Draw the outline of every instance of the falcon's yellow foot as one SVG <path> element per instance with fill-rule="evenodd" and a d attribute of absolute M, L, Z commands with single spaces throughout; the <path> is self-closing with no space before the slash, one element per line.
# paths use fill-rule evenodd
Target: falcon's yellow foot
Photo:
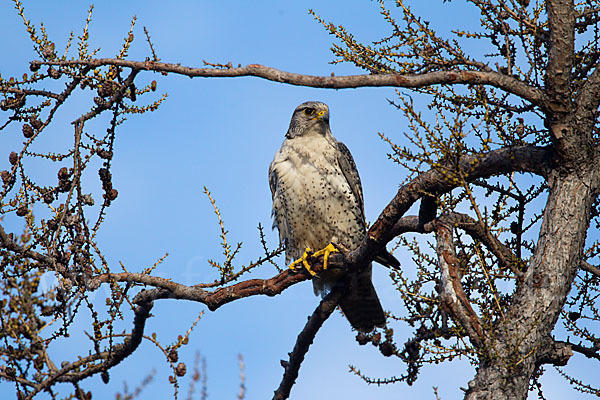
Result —
<path fill-rule="evenodd" d="M 289 268 L 293 270 L 294 270 L 298 269 L 295 267 L 299 264 L 303 264 L 305 268 L 309 273 L 311 276 L 315 276 L 317 274 L 311 268 L 309 263 L 307 262 L 308 256 L 309 258 L 312 254 L 312 253 L 311 249 L 307 247 L 302 257 L 296 260 L 290 264 Z"/>
<path fill-rule="evenodd" d="M 325 270 L 329 267 L 327 266 L 329 255 L 334 252 L 339 252 L 339 250 L 331 243 L 330 243 L 324 248 L 316 252 L 311 256 L 316 257 L 317 257 L 321 255 L 324 255 L 323 268 L 323 270 Z"/>
<path fill-rule="evenodd" d="M 307 260 L 310 257 L 318 257 L 322 255 L 324 256 L 323 263 L 323 270 L 327 270 L 328 259 L 331 253 L 340 251 L 331 243 L 324 248 L 318 251 L 313 253 L 311 249 L 307 247 L 302 257 L 296 260 L 290 264 L 289 268 L 293 270 L 297 269 L 298 264 L 302 264 L 312 277 L 318 274 L 310 268 L 311 267 Z"/>

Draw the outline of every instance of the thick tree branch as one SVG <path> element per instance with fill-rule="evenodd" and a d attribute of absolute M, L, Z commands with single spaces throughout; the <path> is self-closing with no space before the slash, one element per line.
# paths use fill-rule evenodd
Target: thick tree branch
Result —
<path fill-rule="evenodd" d="M 549 30 L 549 43 L 548 66 L 545 80 L 549 99 L 549 107 L 551 111 L 563 115 L 570 111 L 571 93 L 571 73 L 573 64 L 575 35 L 574 27 L 575 21 L 575 14 L 573 4 L 573 0 L 548 0 L 546 4 L 548 16 Z"/>
<path fill-rule="evenodd" d="M 581 354 L 591 359 L 595 359 L 600 361 L 600 355 L 599 353 L 600 349 L 596 347 L 586 347 L 579 344 L 567 343 L 563 342 L 559 342 L 566 346 L 570 346 L 568 347 L 573 351 Z"/>
<path fill-rule="evenodd" d="M 446 193 L 458 186 L 448 178 L 448 172 L 440 168 L 430 170 L 420 175 L 399 189 L 396 195 L 383 211 L 369 230 L 368 236 L 358 248 L 348 254 L 348 264 L 359 265 L 380 251 L 394 237 L 395 231 L 394 226 L 411 206 L 426 193 Z M 551 165 L 551 149 L 531 146 L 519 146 L 521 147 L 505 148 L 491 151 L 481 155 L 464 155 L 458 163 L 458 168 L 468 182 L 481 178 L 511 172 L 530 172 L 545 176 Z"/>
<path fill-rule="evenodd" d="M 589 115 L 585 121 L 576 121 L 573 117 L 573 110 L 578 106 L 581 113 L 589 114 L 588 106 L 596 101 L 590 101 L 588 93 L 581 100 L 583 104 L 575 105 L 573 101 L 572 69 L 574 61 L 575 26 L 575 14 L 573 0 L 548 0 L 546 4 L 549 28 L 549 43 L 548 64 L 545 79 L 546 92 L 548 96 L 548 111 L 546 125 L 550 127 L 550 132 L 558 157 L 571 167 L 573 163 L 578 163 L 585 159 L 582 152 L 588 152 L 592 133 Z M 594 83 L 586 91 L 595 92 Z"/>
<path fill-rule="evenodd" d="M 393 227 L 391 231 L 392 238 L 408 232 L 426 233 L 425 226 L 420 216 L 407 216 L 399 219 Z"/>
<path fill-rule="evenodd" d="M 83 65 L 93 68 L 108 65 L 112 65 L 140 70 L 175 73 L 191 77 L 234 77 L 253 76 L 277 82 L 301 86 L 336 89 L 366 87 L 381 87 L 385 86 L 409 88 L 422 87 L 438 84 L 467 84 L 490 85 L 516 95 L 544 109 L 545 97 L 543 91 L 533 87 L 511 76 L 492 71 L 459 70 L 449 71 L 438 71 L 415 75 L 387 74 L 339 76 L 314 76 L 288 72 L 257 64 L 251 64 L 243 67 L 209 68 L 194 68 L 173 64 L 150 61 L 144 62 L 105 58 L 101 59 L 61 61 L 32 61 L 32 66 L 36 67 L 42 65 L 68 66 Z"/>
<path fill-rule="evenodd" d="M 584 261 L 582 261 L 581 265 L 581 269 L 582 269 L 599 277 L 600 277 L 600 268 Z"/>
<path fill-rule="evenodd" d="M 8 88 L 2 87 L 1 90 L 2 92 L 13 93 L 18 95 L 33 96 L 38 96 L 51 98 L 55 99 L 59 99 L 60 95 L 56 93 L 44 90 L 27 89 L 21 88 L 14 88 L 10 87 Z"/>
<path fill-rule="evenodd" d="M 205 304 L 212 312 L 223 305 L 239 299 L 255 295 L 275 296 L 294 284 L 310 279 L 310 275 L 304 270 L 296 272 L 288 269 L 269 279 L 253 279 L 220 288 L 210 292 L 198 286 L 188 286 L 171 281 L 167 279 L 138 274 L 127 273 L 104 275 L 98 278 L 103 282 L 109 282 L 110 280 L 148 284 L 158 287 L 157 289 L 144 290 L 136 295 L 133 301 L 137 304 L 160 299 L 181 299 L 199 302 Z M 336 259 L 342 255 L 336 254 Z"/>
<path fill-rule="evenodd" d="M 458 260 L 455 253 L 455 248 L 452 231 L 452 226 L 441 218 L 434 222 L 436 231 L 438 259 L 442 278 L 440 293 L 442 307 L 446 309 L 465 330 L 470 339 L 471 343 L 476 347 L 480 347 L 482 343 L 483 333 L 480 320 L 471 305 L 462 287 L 460 280 L 460 274 L 458 270 Z"/>
<path fill-rule="evenodd" d="M 299 370 L 304 358 L 318 331 L 335 309 L 338 304 L 343 292 L 341 287 L 336 287 L 322 300 L 311 316 L 303 329 L 298 336 L 296 343 L 293 350 L 289 355 L 289 361 L 280 361 L 285 371 L 281 382 L 273 397 L 274 400 L 281 400 L 289 398 L 291 389 L 297 379 Z"/>
<path fill-rule="evenodd" d="M 566 365 L 573 354 L 573 345 L 572 344 L 560 341 L 556 341 L 551 338 L 542 341 L 540 345 L 541 350 L 537 358 L 537 365 L 549 364 L 557 366 L 562 366 Z"/>
<path fill-rule="evenodd" d="M 253 279 L 222 287 L 212 291 L 206 289 L 207 285 L 203 284 L 188 286 L 173 281 L 169 279 L 138 273 L 101 274 L 90 279 L 87 283 L 88 289 L 97 289 L 102 283 L 119 282 L 135 283 L 152 286 L 156 289 L 143 290 L 134 299 L 135 303 L 145 302 L 167 298 L 194 301 L 205 304 L 212 312 L 229 302 L 256 295 L 276 296 L 294 284 L 310 279 L 311 277 L 305 270 L 293 271 L 288 269 L 269 279 Z M 456 224 L 472 236 L 482 242 L 495 254 L 499 257 L 501 265 L 505 265 L 518 275 L 522 272 L 515 271 L 513 261 L 515 256 L 497 238 L 486 234 L 476 221 L 466 215 L 460 214 L 451 214 L 444 217 L 453 224 Z M 420 218 L 415 216 L 409 216 L 399 219 L 391 230 L 393 237 L 408 232 L 428 233 L 435 230 L 434 224 L 423 224 Z M 347 264 L 346 257 L 342 252 L 329 255 L 328 269 L 352 269 L 356 267 Z M 313 271 L 320 272 L 322 268 L 323 256 L 308 259 Z"/>

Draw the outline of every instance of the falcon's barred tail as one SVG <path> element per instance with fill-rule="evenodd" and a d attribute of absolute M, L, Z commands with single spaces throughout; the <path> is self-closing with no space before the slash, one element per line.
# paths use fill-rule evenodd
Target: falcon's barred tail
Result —
<path fill-rule="evenodd" d="M 354 329 L 364 332 L 368 332 L 372 330 L 376 327 L 382 327 L 385 323 L 385 315 L 372 282 L 370 275 L 355 276 L 351 279 L 351 283 L 345 289 L 345 293 L 341 299 L 339 304 L 344 314 Z"/>

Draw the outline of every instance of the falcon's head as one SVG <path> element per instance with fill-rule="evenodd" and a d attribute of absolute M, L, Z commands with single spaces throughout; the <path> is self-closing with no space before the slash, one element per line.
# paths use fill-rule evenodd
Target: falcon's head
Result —
<path fill-rule="evenodd" d="M 327 105 L 321 102 L 315 101 L 308 101 L 298 106 L 294 111 L 286 137 L 291 138 L 313 133 L 324 135 L 329 131 L 329 109 Z"/>

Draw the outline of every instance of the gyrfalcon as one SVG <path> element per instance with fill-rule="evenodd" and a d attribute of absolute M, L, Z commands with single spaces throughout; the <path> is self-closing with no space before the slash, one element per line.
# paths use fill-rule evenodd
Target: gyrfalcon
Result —
<path fill-rule="evenodd" d="M 295 109 L 284 141 L 269 167 L 269 179 L 273 202 L 274 227 L 278 227 L 280 240 L 286 247 L 286 260 L 288 264 L 306 254 L 307 249 L 321 250 L 328 255 L 329 251 L 336 251 L 332 244 L 352 251 L 359 246 L 366 234 L 363 195 L 359 175 L 353 158 L 347 147 L 333 137 L 329 124 L 329 107 L 322 102 L 310 101 L 300 105 Z M 360 275 L 351 276 L 340 303 L 342 311 L 355 329 L 366 332 L 385 324 L 385 316 L 371 280 L 372 265 L 368 265 Z M 325 270 L 313 278 L 315 294 L 326 294 L 339 280 L 339 275 Z M 385 250 L 375 260 L 389 267 L 399 267 L 399 262 Z M 291 265 L 303 264 L 300 260 Z"/>

